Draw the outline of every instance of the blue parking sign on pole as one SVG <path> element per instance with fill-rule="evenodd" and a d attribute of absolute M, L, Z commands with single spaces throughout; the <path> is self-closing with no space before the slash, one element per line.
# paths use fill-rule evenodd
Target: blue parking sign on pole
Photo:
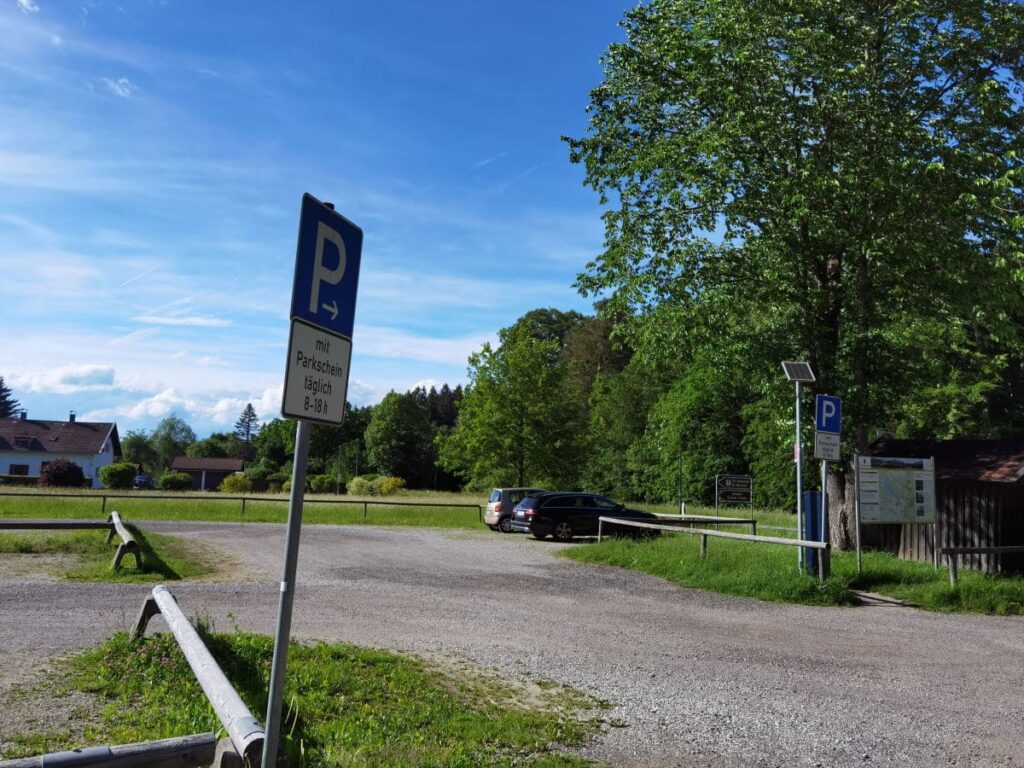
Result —
<path fill-rule="evenodd" d="M 841 426 L 842 404 L 841 398 L 827 395 L 816 395 L 816 432 L 835 434 L 841 434 Z"/>

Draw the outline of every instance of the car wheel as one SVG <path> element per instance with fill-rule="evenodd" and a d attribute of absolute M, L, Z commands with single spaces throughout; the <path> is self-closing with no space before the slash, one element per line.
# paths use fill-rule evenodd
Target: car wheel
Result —
<path fill-rule="evenodd" d="M 511 517 L 504 517 L 499 520 L 498 527 L 499 530 L 504 533 L 513 533 Z"/>
<path fill-rule="evenodd" d="M 570 522 L 566 521 L 562 521 L 555 524 L 553 533 L 554 538 L 559 541 L 569 541 L 573 536 L 573 528 Z"/>

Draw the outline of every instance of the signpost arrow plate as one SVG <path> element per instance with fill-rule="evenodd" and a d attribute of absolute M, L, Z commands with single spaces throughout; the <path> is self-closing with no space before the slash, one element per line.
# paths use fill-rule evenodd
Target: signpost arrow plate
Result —
<path fill-rule="evenodd" d="M 299 420 L 339 425 L 343 422 L 349 375 L 355 307 L 363 237 L 362 229 L 307 193 L 302 200 L 291 308 L 291 328 L 281 415 Z"/>

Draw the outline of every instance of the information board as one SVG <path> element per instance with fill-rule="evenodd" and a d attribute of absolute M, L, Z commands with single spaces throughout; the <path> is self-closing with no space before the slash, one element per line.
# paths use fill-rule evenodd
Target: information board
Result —
<path fill-rule="evenodd" d="M 857 496 L 860 512 L 860 520 L 862 524 L 905 523 L 934 523 L 936 519 L 936 501 L 933 459 L 868 456 L 857 456 Z"/>

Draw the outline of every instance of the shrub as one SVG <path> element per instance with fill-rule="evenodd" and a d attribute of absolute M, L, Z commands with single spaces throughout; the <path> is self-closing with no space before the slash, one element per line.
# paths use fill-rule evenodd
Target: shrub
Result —
<path fill-rule="evenodd" d="M 129 462 L 121 462 L 101 467 L 99 471 L 101 481 L 106 488 L 117 490 L 132 488 L 136 474 L 136 466 Z"/>
<path fill-rule="evenodd" d="M 399 477 L 380 477 L 372 482 L 372 489 L 373 495 L 386 496 L 393 495 L 405 487 L 406 483 L 404 479 Z"/>
<path fill-rule="evenodd" d="M 280 488 L 282 492 L 286 493 L 290 492 L 291 486 L 291 480 L 286 478 L 281 484 Z"/>
<path fill-rule="evenodd" d="M 30 475 L 14 475 L 4 474 L 0 476 L 0 485 L 17 486 L 35 486 L 39 485 L 39 477 Z"/>
<path fill-rule="evenodd" d="M 334 493 L 338 485 L 336 475 L 318 474 L 309 477 L 307 485 L 311 493 L 320 494 Z"/>
<path fill-rule="evenodd" d="M 220 487 L 220 492 L 231 493 L 249 493 L 252 489 L 252 480 L 242 473 L 235 473 L 226 477 L 223 481 Z"/>
<path fill-rule="evenodd" d="M 192 489 L 192 477 L 187 473 L 179 473 L 167 472 L 158 480 L 158 485 L 161 490 L 170 491 L 186 491 Z"/>
<path fill-rule="evenodd" d="M 362 496 L 373 495 L 372 481 L 366 476 L 358 476 L 351 479 L 347 485 L 347 493 Z"/>
<path fill-rule="evenodd" d="M 41 469 L 38 484 L 42 486 L 80 488 L 86 483 L 82 468 L 75 463 L 65 459 L 55 459 L 45 464 Z"/>

